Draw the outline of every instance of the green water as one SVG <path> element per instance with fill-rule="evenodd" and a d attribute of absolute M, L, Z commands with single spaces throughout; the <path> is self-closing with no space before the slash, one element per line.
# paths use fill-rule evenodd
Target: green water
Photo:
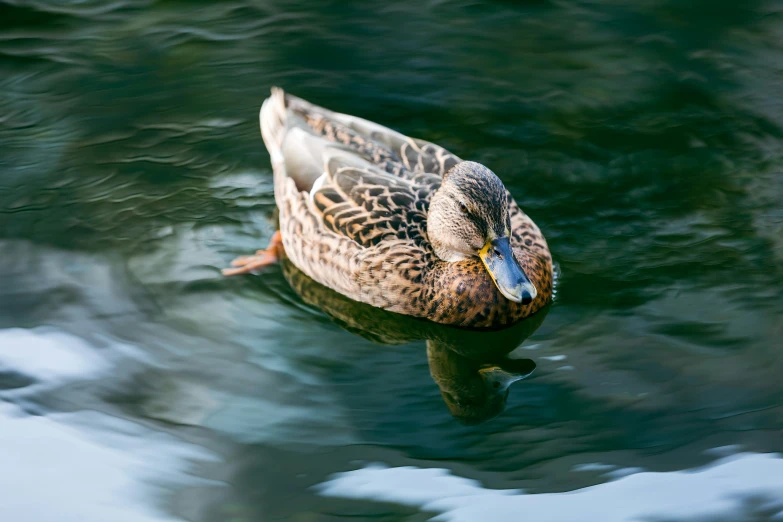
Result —
<path fill-rule="evenodd" d="M 312 487 L 366 462 L 444 468 L 493 488 L 523 488 L 530 493 L 565 491 L 609 481 L 604 471 L 573 471 L 587 462 L 662 472 L 687 469 L 715 460 L 709 449 L 728 445 L 754 452 L 783 451 L 783 162 L 783 10 L 774 2 L 686 1 L 373 2 L 88 0 L 0 1 L 0 329 L 51 327 L 87 341 L 98 358 L 114 361 L 111 372 L 35 387 L 18 368 L 0 366 L 0 400 L 44 418 L 97 412 L 209 452 L 210 459 L 191 458 L 188 474 L 208 480 L 195 484 L 161 485 L 151 504 L 172 518 L 199 521 L 292 520 L 425 520 L 433 513 L 398 504 L 322 497 Z M 512 386 L 504 407 L 494 404 L 488 422 L 465 424 L 452 416 L 428 362 L 425 340 L 440 335 L 402 323 L 321 309 L 324 301 L 301 299 L 278 266 L 257 277 L 224 279 L 218 271 L 234 257 L 264 246 L 274 230 L 270 161 L 258 132 L 257 111 L 273 84 L 325 107 L 370 119 L 490 166 L 544 233 L 560 272 L 556 299 L 542 323 L 510 357 L 536 361 L 536 373 Z M 379 331 L 378 321 L 403 338 L 363 337 L 345 329 Z M 495 347 L 492 338 L 459 342 Z M 90 501 L 73 497 L 63 512 Z M 0 471 L 13 481 L 16 470 Z"/>

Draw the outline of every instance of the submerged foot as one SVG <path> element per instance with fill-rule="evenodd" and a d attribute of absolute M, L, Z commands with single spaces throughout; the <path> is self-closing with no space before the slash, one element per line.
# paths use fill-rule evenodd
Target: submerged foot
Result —
<path fill-rule="evenodd" d="M 232 261 L 231 265 L 236 268 L 229 268 L 221 270 L 224 276 L 229 276 L 245 274 L 257 272 L 269 265 L 276 263 L 279 257 L 279 253 L 282 248 L 282 238 L 279 230 L 274 233 L 269 244 L 265 250 L 258 250 L 255 255 L 241 256 Z"/>

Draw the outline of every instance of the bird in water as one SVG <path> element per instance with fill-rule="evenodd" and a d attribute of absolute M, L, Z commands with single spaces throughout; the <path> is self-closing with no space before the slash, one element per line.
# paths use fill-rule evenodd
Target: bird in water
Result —
<path fill-rule="evenodd" d="M 438 145 L 410 137 L 364 119 L 323 109 L 274 87 L 260 112 L 261 132 L 273 164 L 275 200 L 279 211 L 279 228 L 267 249 L 236 259 L 224 275 L 254 273 L 278 259 L 281 247 L 292 263 L 313 280 L 353 300 L 391 311 L 450 325 L 475 328 L 505 327 L 535 313 L 550 301 L 553 283 L 552 260 L 546 241 L 535 223 L 521 210 L 496 174 L 479 163 L 464 161 Z"/>

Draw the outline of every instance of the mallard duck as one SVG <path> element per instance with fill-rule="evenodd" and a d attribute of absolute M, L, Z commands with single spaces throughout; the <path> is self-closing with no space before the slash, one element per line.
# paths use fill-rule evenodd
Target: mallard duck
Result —
<path fill-rule="evenodd" d="M 271 157 L 274 174 L 274 191 L 279 213 L 279 229 L 268 249 L 235 260 L 226 275 L 254 272 L 276 260 L 276 249 L 281 245 L 289 259 L 310 278 L 354 300 L 397 313 L 426 318 L 434 322 L 467 327 L 499 327 L 509 325 L 539 310 L 550 300 L 552 289 L 552 262 L 546 241 L 537 226 L 518 206 L 496 174 L 479 163 L 464 161 L 438 145 L 406 136 L 375 123 L 353 116 L 332 112 L 274 88 L 260 110 L 261 134 Z"/>
<path fill-rule="evenodd" d="M 440 390 L 441 395 L 451 414 L 462 423 L 473 425 L 489 420 L 504 410 L 512 384 L 530 375 L 536 368 L 535 362 L 525 358 L 509 358 L 508 354 L 514 350 L 541 325 L 549 309 L 545 307 L 532 316 L 508 328 L 497 330 L 470 330 L 443 325 L 418 318 L 390 312 L 350 299 L 314 281 L 301 272 L 281 250 L 279 259 L 283 275 L 294 293 L 305 303 L 328 315 L 336 323 L 346 330 L 378 344 L 397 345 L 426 339 L 426 353 L 431 375 Z"/>

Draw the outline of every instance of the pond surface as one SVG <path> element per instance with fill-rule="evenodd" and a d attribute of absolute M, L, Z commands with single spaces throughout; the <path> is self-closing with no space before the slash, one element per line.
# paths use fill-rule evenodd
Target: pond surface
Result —
<path fill-rule="evenodd" d="M 0 7 L 0 521 L 222 521 L 453 520 L 768 520 L 783 508 L 783 352 L 783 11 L 778 3 L 759 1 L 417 1 L 380 2 L 79 0 L 4 0 Z M 560 274 L 555 302 L 534 321 L 497 337 L 461 335 L 347 304 L 282 264 L 257 277 L 223 278 L 219 272 L 234 257 L 264 246 L 275 229 L 270 163 L 258 131 L 257 111 L 273 84 L 332 110 L 354 114 L 428 140 L 491 167 L 546 235 Z M 504 394 L 490 391 L 487 368 L 528 374 L 533 360 L 538 369 Z M 489 352 L 456 353 L 454 346 Z"/>

